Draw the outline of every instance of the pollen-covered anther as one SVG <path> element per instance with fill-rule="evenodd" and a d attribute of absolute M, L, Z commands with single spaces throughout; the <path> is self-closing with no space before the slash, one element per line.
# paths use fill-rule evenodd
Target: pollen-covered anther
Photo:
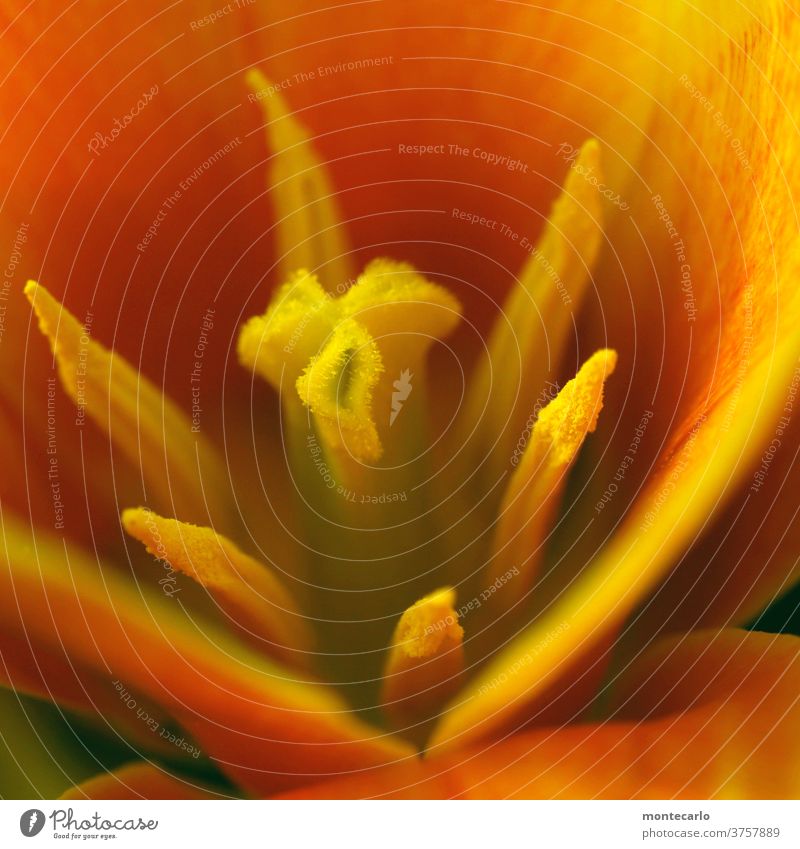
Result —
<path fill-rule="evenodd" d="M 567 482 L 567 474 L 587 435 L 595 430 L 602 407 L 605 381 L 614 371 L 617 360 L 616 351 L 601 348 L 586 361 L 575 376 L 539 414 L 528 444 L 504 494 L 493 542 L 491 562 L 485 578 L 487 588 L 500 579 L 502 585 L 492 596 L 484 615 L 497 621 L 496 638 L 501 642 L 514 617 L 502 616 L 518 604 L 524 603 L 534 584 L 545 546 Z M 516 570 L 513 581 L 504 581 L 502 577 L 512 568 Z"/>
<path fill-rule="evenodd" d="M 458 688 L 464 668 L 463 633 L 455 606 L 455 589 L 445 586 L 420 599 L 403 613 L 396 627 L 385 666 L 381 697 L 384 713 L 394 726 L 405 731 L 410 737 L 420 737 L 419 728 L 436 715 L 444 703 Z"/>
<path fill-rule="evenodd" d="M 603 404 L 604 381 L 613 373 L 617 362 L 617 353 L 609 349 L 601 349 L 586 361 L 574 379 L 568 382 L 554 400 L 540 412 L 532 439 L 537 446 L 548 453 L 548 461 L 555 465 L 564 465 L 572 461 L 588 433 L 594 432 Z"/>
<path fill-rule="evenodd" d="M 487 480 L 494 481 L 501 474 L 539 393 L 548 381 L 552 365 L 560 360 L 573 334 L 575 318 L 592 284 L 592 270 L 603 241 L 603 199 L 594 182 L 603 179 L 599 144 L 592 138 L 584 143 L 567 169 L 561 194 L 554 203 L 543 230 L 505 302 L 502 315 L 496 320 L 488 341 L 488 356 L 479 360 L 471 380 L 462 423 L 465 440 L 475 430 L 474 450 L 478 452 Z"/>
<path fill-rule="evenodd" d="M 278 576 L 266 566 L 243 552 L 232 542 L 214 530 L 162 517 L 145 508 L 126 509 L 122 515 L 122 524 L 130 535 L 145 545 L 148 552 L 171 566 L 174 570 L 190 577 L 206 589 L 229 618 L 230 624 L 263 652 L 291 666 L 304 669 L 308 668 L 312 643 L 310 631 L 296 604 Z"/>

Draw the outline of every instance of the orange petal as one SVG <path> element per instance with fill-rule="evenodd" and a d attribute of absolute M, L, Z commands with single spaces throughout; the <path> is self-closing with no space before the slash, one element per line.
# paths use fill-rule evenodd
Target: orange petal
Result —
<path fill-rule="evenodd" d="M 413 799 L 422 800 L 450 798 L 458 792 L 460 786 L 455 782 L 450 782 L 447 776 L 430 769 L 424 761 L 417 761 L 400 764 L 388 769 L 372 770 L 358 776 L 316 784 L 311 784 L 299 790 L 280 794 L 277 798 L 286 799 L 316 799 L 323 800 L 346 799 Z"/>
<path fill-rule="evenodd" d="M 178 778 L 151 764 L 143 763 L 134 763 L 119 768 L 111 772 L 102 774 L 83 782 L 64 793 L 60 798 L 66 800 L 135 800 L 139 799 L 158 800 L 181 800 L 230 798 L 229 796 L 215 792 L 202 786 L 191 780 Z"/>
<path fill-rule="evenodd" d="M 466 744 L 507 721 L 510 715 L 525 708 L 544 689 L 582 663 L 595 646 L 611 639 L 631 612 L 662 577 L 731 484 L 742 477 L 747 468 L 744 460 L 755 455 L 765 435 L 769 433 L 783 403 L 782 387 L 788 384 L 798 356 L 798 344 L 791 336 L 776 349 L 775 356 L 755 365 L 737 390 L 737 401 L 751 416 L 729 418 L 726 405 L 717 405 L 686 430 L 667 461 L 652 478 L 623 524 L 599 556 L 519 638 L 493 658 L 444 717 L 433 739 L 439 744 Z"/>
<path fill-rule="evenodd" d="M 796 798 L 800 788 L 796 765 L 800 750 L 800 705 L 797 694 L 800 683 L 800 638 L 768 634 L 726 631 L 684 635 L 659 644 L 625 672 L 614 698 L 621 710 L 600 724 L 538 730 L 516 735 L 486 746 L 440 756 L 434 753 L 419 766 L 404 765 L 299 790 L 290 795 L 299 798 L 585 798 L 698 799 Z"/>
<path fill-rule="evenodd" d="M 8 629 L 25 633 L 36 650 L 65 652 L 61 674 L 72 675 L 75 668 L 112 680 L 118 678 L 173 717 L 195 738 L 201 749 L 242 786 L 256 794 L 307 782 L 312 775 L 339 774 L 401 759 L 413 754 L 409 746 L 361 723 L 329 689 L 289 679 L 286 673 L 226 635 L 196 619 L 188 620 L 176 604 L 135 586 L 106 569 L 101 575 L 98 565 L 77 551 L 38 533 L 34 535 L 4 516 L 5 551 L 0 570 L 0 612 Z"/>
<path fill-rule="evenodd" d="M 80 715 L 84 721 L 115 736 L 121 736 L 135 745 L 139 751 L 174 759 L 197 757 L 195 751 L 176 747 L 157 731 L 170 725 L 163 709 L 157 707 L 140 693 L 133 694 L 124 688 L 130 699 L 127 703 L 121 698 L 122 685 L 116 686 L 116 679 L 97 671 L 71 665 L 68 657 L 61 646 L 32 645 L 24 632 L 13 632 L 0 627 L 0 681 L 16 693 L 30 695 L 49 702 L 53 702 Z M 156 729 L 142 721 L 136 710 L 144 711 L 155 723 Z"/>
<path fill-rule="evenodd" d="M 658 633 L 746 624 L 800 580 L 800 562 L 796 556 L 800 546 L 800 524 L 797 520 L 797 494 L 800 490 L 800 465 L 797 461 L 800 448 L 800 369 L 795 369 L 782 390 L 784 405 L 772 430 L 768 432 L 760 453 L 746 471 L 737 492 L 729 504 L 712 516 L 712 524 L 692 541 L 691 547 L 669 575 L 634 613 L 626 627 L 624 638 L 630 650 L 648 642 Z"/>
<path fill-rule="evenodd" d="M 571 553 L 579 569 L 625 517 L 624 531 L 601 564 L 610 575 L 621 561 L 632 566 L 618 570 L 645 579 L 631 609 L 627 595 L 618 613 L 633 622 L 627 634 L 631 653 L 658 632 L 745 621 L 795 580 L 796 523 L 793 478 L 786 477 L 799 441 L 796 413 L 799 297 L 800 251 L 797 238 L 798 172 L 786 164 L 797 160 L 800 143 L 796 119 L 800 105 L 800 77 L 796 66 L 784 59 L 800 50 L 800 25 L 784 2 L 744 3 L 730 17 L 714 4 L 702 4 L 687 14 L 686 26 L 674 29 L 667 63 L 672 77 L 663 94 L 671 109 L 650 128 L 663 153 L 648 160 L 641 174 L 654 194 L 647 202 L 662 236 L 652 227 L 642 234 L 657 269 L 665 268 L 675 288 L 664 297 L 668 320 L 663 333 L 669 364 L 641 356 L 638 401 L 619 422 L 618 437 L 595 475 L 596 485 L 583 502 L 590 512 L 612 481 L 645 409 L 654 413 L 631 471 L 584 538 L 585 548 Z M 639 298 L 636 305 L 636 327 L 654 328 L 661 306 L 649 298 Z M 633 345 L 649 334 L 625 334 L 621 344 Z M 656 462 L 658 471 L 639 489 L 649 463 Z M 687 130 L 694 149 L 687 151 Z M 565 573 L 562 588 L 574 577 Z"/>
<path fill-rule="evenodd" d="M 183 10 L 152 0 L 109 10 L 90 9 L 79 21 L 67 21 L 58 2 L 1 13 L 9 44 L 0 64 L 9 81 L 0 94 L 0 107 L 11 128 L 3 139 L 2 184 L 8 188 L 10 221 L 28 219 L 33 185 L 37 193 L 31 267 L 46 253 L 51 280 L 70 281 L 68 300 L 76 310 L 97 283 L 104 329 L 119 327 L 115 346 L 130 355 L 141 348 L 145 373 L 162 369 L 177 340 L 196 338 L 197 311 L 212 302 L 227 271 L 237 280 L 260 281 L 276 257 L 266 236 L 271 215 L 263 189 L 264 117 L 244 79 L 245 71 L 256 64 L 279 85 L 288 110 L 309 126 L 318 159 L 330 162 L 352 242 L 364 251 L 390 238 L 405 260 L 477 283 L 499 297 L 524 258 L 517 243 L 450 218 L 452 207 L 485 206 L 487 196 L 514 230 L 536 237 L 533 215 L 551 201 L 564 162 L 552 154 L 560 143 L 596 135 L 635 169 L 637 132 L 655 106 L 646 92 L 659 66 L 642 60 L 664 35 L 657 19 L 638 13 L 617 17 L 613 33 L 606 28 L 614 3 L 587 4 L 569 0 L 552 9 L 511 4 L 492 10 L 451 0 L 432 5 L 414 0 L 396 8 L 338 5 L 327 9 L 303 0 L 288 19 L 280 9 L 255 3 L 189 32 Z M 459 155 L 420 159 L 398 151 L 398 143 L 413 137 L 421 143 L 450 140 L 474 150 L 499 151 L 529 167 L 524 174 Z M 209 167 L 173 207 L 144 254 L 135 249 L 175 187 L 234 139 L 241 142 Z M 86 148 L 97 132 L 102 137 L 156 83 L 161 90 L 116 139 L 95 154 Z M 234 304 L 219 315 L 219 338 L 231 338 L 250 287 L 227 285 Z M 311 84 L 297 76 L 319 67 L 341 68 L 368 55 L 386 59 L 364 70 L 320 74 Z M 185 372 L 176 365 L 168 374 L 170 392 L 185 390 Z M 191 12 L 201 18 L 219 8 L 210 0 L 199 0 Z M 308 27 L 321 34 L 308 53 Z M 616 187 L 622 168 L 617 161 L 609 182 Z M 499 269 L 511 269 L 498 284 L 490 283 Z M 52 56 L 59 57 L 61 73 L 50 73 Z M 142 328 L 148 315 L 153 319 L 142 346 Z M 107 55 L 107 44 L 117 44 L 114 63 Z M 70 279 L 78 256 L 81 279 Z M 217 368 L 208 393 L 220 386 Z M 171 47 L 153 53 L 154 40 Z M 472 296 L 485 312 L 486 297 Z M 91 178 L 83 176 L 91 156 Z M 133 298 L 120 281 L 130 281 Z M 449 56 L 438 57 L 445 42 Z"/>

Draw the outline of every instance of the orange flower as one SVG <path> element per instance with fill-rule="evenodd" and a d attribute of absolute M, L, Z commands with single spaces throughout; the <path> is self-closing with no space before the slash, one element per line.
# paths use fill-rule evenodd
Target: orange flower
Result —
<path fill-rule="evenodd" d="M 1 711 L 12 735 L 6 796 L 64 792 L 73 797 L 712 797 L 795 796 L 800 642 L 793 636 L 739 630 L 793 583 L 797 571 L 794 482 L 800 355 L 796 280 L 797 23 L 785 3 L 696 7 L 559 1 L 551 6 L 375 3 L 265 10 L 258 4 L 161 4 L 4 6 L 2 251 L 8 259 L 0 293 L 3 559 L 0 580 Z M 63 708 L 57 751 L 28 739 L 42 725 L 30 696 Z"/>

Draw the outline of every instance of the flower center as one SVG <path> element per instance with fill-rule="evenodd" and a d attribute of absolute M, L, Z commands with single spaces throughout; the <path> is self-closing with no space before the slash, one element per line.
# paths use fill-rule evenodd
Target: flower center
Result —
<path fill-rule="evenodd" d="M 269 463 L 285 463 L 296 491 L 284 493 L 298 513 L 298 561 L 305 561 L 306 606 L 299 605 L 276 572 L 248 555 L 223 533 L 225 512 L 218 507 L 224 474 L 212 445 L 192 438 L 188 418 L 117 355 L 82 334 L 80 324 L 35 282 L 26 289 L 56 356 L 65 388 L 125 454 L 138 461 L 154 501 L 178 515 L 169 520 L 144 507 L 123 512 L 123 526 L 159 559 L 203 585 L 233 629 L 295 674 L 321 676 L 343 688 L 357 707 L 376 710 L 414 740 L 423 741 L 433 717 L 471 670 L 536 617 L 536 585 L 549 533 L 559 511 L 568 473 L 586 436 L 596 428 L 605 382 L 616 366 L 616 354 L 606 348 L 595 353 L 563 388 L 549 382 L 552 364 L 562 361 L 602 238 L 602 205 L 592 174 L 600 170 L 598 143 L 588 142 L 571 165 L 561 193 L 476 363 L 470 363 L 464 395 L 444 439 L 431 440 L 430 414 L 441 388 L 441 376 L 429 373 L 429 352 L 455 330 L 462 316 L 457 297 L 403 262 L 375 258 L 353 279 L 346 241 L 327 178 L 304 132 L 277 93 L 264 101 L 271 156 L 270 186 L 280 223 L 278 230 L 282 280 L 264 313 L 248 319 L 237 340 L 239 361 L 279 392 L 286 450 Z M 214 530 L 185 523 L 183 516 L 205 515 Z M 263 88 L 267 81 L 254 73 L 252 83 Z"/>

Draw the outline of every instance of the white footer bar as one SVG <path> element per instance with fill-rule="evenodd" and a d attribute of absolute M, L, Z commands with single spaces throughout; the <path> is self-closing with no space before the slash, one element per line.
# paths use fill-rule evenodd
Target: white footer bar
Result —
<path fill-rule="evenodd" d="M 270 847 L 298 847 L 364 849 L 482 849 L 580 847 L 619 849 L 626 847 L 767 847 L 779 849 L 800 847 L 800 803 L 792 801 L 605 802 L 562 801 L 498 802 L 390 802 L 152 801 L 50 802 L 30 801 L 0 801 L 0 847 L 65 844 L 159 847 L 171 849 Z"/>

